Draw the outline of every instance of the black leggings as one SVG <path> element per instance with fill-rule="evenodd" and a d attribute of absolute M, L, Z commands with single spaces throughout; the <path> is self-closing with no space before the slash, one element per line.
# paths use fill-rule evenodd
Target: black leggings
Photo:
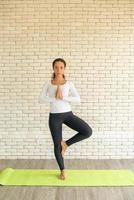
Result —
<path fill-rule="evenodd" d="M 62 123 L 66 124 L 66 125 L 75 130 L 79 132 L 65 142 L 67 143 L 68 147 L 69 146 L 73 144 L 89 137 L 92 135 L 92 130 L 90 126 L 83 120 L 77 116 L 73 114 L 72 110 L 67 112 L 59 113 L 49 113 L 49 126 L 50 130 L 54 145 L 54 153 L 60 169 L 61 170 L 65 168 L 64 165 L 64 160 L 61 153 L 62 148 L 61 144 L 62 136 Z"/>

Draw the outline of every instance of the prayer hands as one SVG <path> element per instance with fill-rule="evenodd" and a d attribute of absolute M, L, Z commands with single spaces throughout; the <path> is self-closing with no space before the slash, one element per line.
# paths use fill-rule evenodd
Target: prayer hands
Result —
<path fill-rule="evenodd" d="M 55 95 L 56 99 L 63 99 L 62 91 L 60 89 L 59 85 L 57 86 L 56 97 Z"/>

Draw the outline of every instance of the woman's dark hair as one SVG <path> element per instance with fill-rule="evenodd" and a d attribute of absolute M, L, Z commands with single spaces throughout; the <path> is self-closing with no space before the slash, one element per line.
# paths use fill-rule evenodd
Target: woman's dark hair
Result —
<path fill-rule="evenodd" d="M 59 61 L 64 63 L 64 69 L 66 67 L 66 63 L 64 59 L 60 58 L 55 59 L 52 63 L 52 66 L 54 70 L 54 66 L 55 62 Z M 55 77 L 55 73 L 53 72 L 51 79 L 53 80 Z M 63 77 L 65 80 L 65 75 L 63 73 Z"/>

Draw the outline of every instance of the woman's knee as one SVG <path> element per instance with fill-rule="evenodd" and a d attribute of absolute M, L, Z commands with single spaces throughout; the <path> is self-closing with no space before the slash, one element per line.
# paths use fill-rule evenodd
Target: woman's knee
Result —
<path fill-rule="evenodd" d="M 87 138 L 91 136 L 93 132 L 92 128 L 88 125 L 86 127 L 85 134 Z"/>

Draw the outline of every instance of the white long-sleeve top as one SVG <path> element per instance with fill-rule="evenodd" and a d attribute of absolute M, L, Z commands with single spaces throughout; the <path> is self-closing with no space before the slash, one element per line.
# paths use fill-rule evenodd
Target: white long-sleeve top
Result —
<path fill-rule="evenodd" d="M 56 99 L 55 96 L 57 88 L 57 85 L 52 84 L 51 81 L 45 81 L 45 82 L 39 96 L 39 103 L 43 104 L 50 103 L 50 113 L 60 113 L 67 112 L 72 110 L 71 107 L 70 102 L 75 102 L 79 103 L 81 102 L 80 97 L 76 89 L 74 84 L 71 80 L 67 80 L 65 84 L 60 85 L 60 88 L 62 92 L 63 98 L 64 99 Z M 72 96 L 69 96 L 69 93 L 70 91 Z"/>

